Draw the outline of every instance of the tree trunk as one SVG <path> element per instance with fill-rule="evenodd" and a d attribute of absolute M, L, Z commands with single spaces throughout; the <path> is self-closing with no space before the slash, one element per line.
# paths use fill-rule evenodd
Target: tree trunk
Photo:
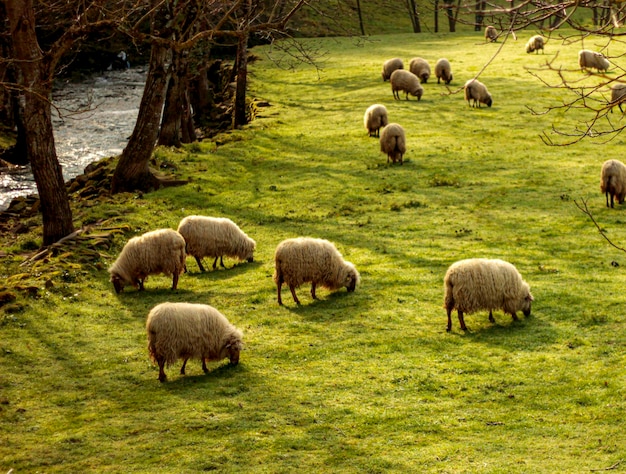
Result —
<path fill-rule="evenodd" d="M 112 179 L 112 193 L 131 192 L 136 190 L 149 191 L 160 187 L 159 181 L 151 172 L 148 165 L 157 140 L 168 79 L 166 64 L 169 48 L 155 43 L 152 46 L 148 73 L 135 127 L 127 145 L 120 158 Z"/>
<path fill-rule="evenodd" d="M 434 30 L 436 34 L 439 30 L 438 19 L 439 3 L 439 0 L 434 0 Z"/>
<path fill-rule="evenodd" d="M 454 14 L 453 7 L 453 3 L 448 0 L 447 0 L 445 4 L 449 25 L 449 32 L 455 32 L 455 28 L 456 20 Z"/>
<path fill-rule="evenodd" d="M 61 168 L 58 161 L 55 148 L 51 116 L 51 73 L 49 65 L 42 56 L 35 30 L 35 21 L 32 0 L 6 0 L 5 5 L 11 33 L 14 56 L 21 71 L 21 78 L 24 89 L 24 114 L 23 121 L 26 132 L 26 147 L 40 199 L 43 224 L 43 246 L 50 245 L 74 231 L 71 211 Z"/>
<path fill-rule="evenodd" d="M 183 56 L 187 53 L 173 51 L 170 69 L 170 78 L 166 96 L 160 132 L 158 141 L 158 145 L 166 146 L 181 147 L 181 134 L 182 104 L 182 96 L 184 93 L 183 78 L 186 73 L 185 59 Z"/>
<path fill-rule="evenodd" d="M 365 36 L 364 23 L 363 24 L 362 11 L 360 1 L 361 0 L 356 0 L 357 9 L 361 34 L 363 36 Z"/>
<path fill-rule="evenodd" d="M 417 6 L 415 0 L 407 0 L 407 4 L 409 11 L 410 18 L 412 23 L 413 31 L 415 33 L 421 33 L 421 28 L 419 16 L 417 9 Z"/>
<path fill-rule="evenodd" d="M 248 123 L 246 112 L 246 97 L 247 75 L 247 43 L 249 34 L 247 30 L 241 32 L 238 43 L 237 54 L 237 70 L 236 93 L 235 101 L 234 124 L 233 123 L 234 128 L 244 125 Z"/>

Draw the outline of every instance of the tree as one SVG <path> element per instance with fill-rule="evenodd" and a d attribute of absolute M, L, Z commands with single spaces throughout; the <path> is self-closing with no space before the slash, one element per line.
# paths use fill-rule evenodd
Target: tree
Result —
<path fill-rule="evenodd" d="M 305 4 L 306 0 L 289 1 L 283 0 L 256 2 L 249 0 L 239 0 L 232 2 L 194 2 L 187 0 L 171 3 L 153 0 L 150 16 L 152 26 L 146 39 L 150 41 L 152 50 L 147 81 L 135 128 L 115 170 L 112 182 L 112 193 L 131 192 L 136 190 L 147 191 L 174 183 L 160 180 L 149 170 L 149 162 L 159 134 L 161 114 L 169 78 L 164 63 L 169 51 L 181 52 L 190 49 L 199 41 L 209 38 L 230 38 L 238 41 L 239 49 L 237 68 L 243 72 L 237 75 L 237 93 L 235 101 L 234 126 L 247 123 L 245 93 L 247 81 L 247 42 L 251 34 L 277 34 L 284 31 L 286 23 Z M 277 18 L 276 14 L 283 11 L 284 2 L 293 5 L 288 12 Z M 133 27 L 131 33 L 137 38 L 141 38 L 138 27 Z M 189 6 L 193 11 L 193 22 L 189 22 Z M 182 62 L 187 57 L 182 55 Z"/>
<path fill-rule="evenodd" d="M 24 96 L 23 123 L 25 131 L 26 151 L 30 162 L 40 198 L 43 223 L 43 245 L 49 245 L 74 231 L 71 211 L 62 173 L 56 154 L 52 125 L 50 100 L 55 61 L 55 55 L 44 56 L 40 48 L 35 31 L 36 24 L 32 0 L 8 0 L 4 2 L 12 40 L 12 53 L 20 72 L 20 85 Z"/>

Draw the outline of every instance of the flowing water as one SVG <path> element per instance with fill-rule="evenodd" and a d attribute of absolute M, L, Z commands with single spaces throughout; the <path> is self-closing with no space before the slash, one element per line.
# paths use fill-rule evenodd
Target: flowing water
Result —
<path fill-rule="evenodd" d="M 57 154 L 66 181 L 82 173 L 85 167 L 92 162 L 121 153 L 135 125 L 146 76 L 146 68 L 138 67 L 124 70 L 103 72 L 92 76 L 79 83 L 66 83 L 54 89 L 53 96 L 53 121 L 54 135 Z M 6 209 L 14 197 L 37 193 L 35 182 L 29 168 L 25 167 L 14 170 L 0 169 L 0 210 Z"/>

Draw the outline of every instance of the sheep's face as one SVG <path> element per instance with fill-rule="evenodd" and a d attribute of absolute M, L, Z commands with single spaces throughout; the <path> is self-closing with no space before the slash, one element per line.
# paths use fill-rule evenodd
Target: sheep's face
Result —
<path fill-rule="evenodd" d="M 485 104 L 489 107 L 493 106 L 492 105 L 492 100 L 491 96 L 488 96 L 485 102 Z"/>
<path fill-rule="evenodd" d="M 352 266 L 349 271 L 346 277 L 345 285 L 348 292 L 354 292 L 358 283 L 359 283 L 360 279 L 359 275 L 355 268 Z"/>
<path fill-rule="evenodd" d="M 228 357 L 231 364 L 233 365 L 237 365 L 239 361 L 240 356 L 240 352 L 242 348 L 241 341 L 236 340 L 230 343 L 229 343 L 224 347 L 223 351 L 224 358 Z"/>
<path fill-rule="evenodd" d="M 113 284 L 116 293 L 118 293 L 122 292 L 125 285 L 124 280 L 117 275 L 113 274 L 110 280 Z"/>

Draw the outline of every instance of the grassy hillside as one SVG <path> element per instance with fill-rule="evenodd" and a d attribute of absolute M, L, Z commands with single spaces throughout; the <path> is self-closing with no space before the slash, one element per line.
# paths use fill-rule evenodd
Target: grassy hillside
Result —
<path fill-rule="evenodd" d="M 35 231 L 4 239 L 3 274 L 7 288 L 32 285 L 39 289 L 39 298 L 18 297 L 0 316 L 0 470 L 20 472 L 413 472 L 524 473 L 585 472 L 614 466 L 626 457 L 624 299 L 624 253 L 607 245 L 573 201 L 584 198 L 608 237 L 624 246 L 624 208 L 607 209 L 598 187 L 601 162 L 620 155 L 622 138 L 603 144 L 585 141 L 569 147 L 545 147 L 539 136 L 554 125 L 570 131 L 588 116 L 580 109 L 533 116 L 527 106 L 540 110 L 566 101 L 568 92 L 544 86 L 525 69 L 539 69 L 551 58 L 566 76 L 581 77 L 575 58 L 580 44 L 549 40 L 545 56 L 524 54 L 525 37 L 505 43 L 484 44 L 481 33 L 461 35 L 422 35 L 417 47 L 414 34 L 372 36 L 367 42 L 335 38 L 307 40 L 308 46 L 327 53 L 320 60 L 321 70 L 303 66 L 287 71 L 277 68 L 260 47 L 252 71 L 251 96 L 270 103 L 249 127 L 179 151 L 160 149 L 156 156 L 192 183 L 144 195 L 122 195 L 75 205 L 77 224 L 127 227 L 110 249 L 90 264 L 77 261 L 82 248 L 68 247 L 56 257 L 20 266 L 40 239 Z M 192 258 L 175 292 L 168 277 L 149 277 L 144 293 L 129 290 L 116 296 L 105 272 L 129 237 L 161 227 L 174 227 L 189 213 L 230 217 L 258 243 L 254 262 L 200 274 Z M 187 363 L 187 376 L 178 375 L 178 365 L 167 370 L 169 381 L 161 384 L 146 351 L 145 318 L 150 308 L 164 300 L 213 304 L 244 332 L 246 348 L 237 367 L 214 362 L 205 376 L 197 360 Z M 447 333 L 442 280 L 448 266 L 459 258 L 500 257 L 514 263 L 529 283 L 535 298 L 532 315 L 517 322 L 497 311 L 493 325 L 484 311 L 465 318 L 470 331 L 462 333 L 455 316 L 452 332 Z M 311 301 L 308 285 L 299 289 L 300 308 L 284 288 L 285 307 L 278 307 L 273 279 L 273 250 L 282 239 L 302 235 L 331 239 L 361 273 L 362 283 L 355 293 L 318 291 L 319 301 Z M 379 77 L 383 60 L 396 55 L 407 60 L 418 54 L 433 63 L 442 55 L 451 60 L 455 78 L 449 89 L 429 80 L 422 101 L 393 101 L 390 86 Z M 369 138 L 362 124 L 364 110 L 372 103 L 386 104 L 392 121 L 403 124 L 409 141 L 404 165 L 388 166 L 375 138 Z M 491 61 L 481 78 L 493 95 L 493 108 L 471 109 L 463 99 L 461 85 Z"/>

